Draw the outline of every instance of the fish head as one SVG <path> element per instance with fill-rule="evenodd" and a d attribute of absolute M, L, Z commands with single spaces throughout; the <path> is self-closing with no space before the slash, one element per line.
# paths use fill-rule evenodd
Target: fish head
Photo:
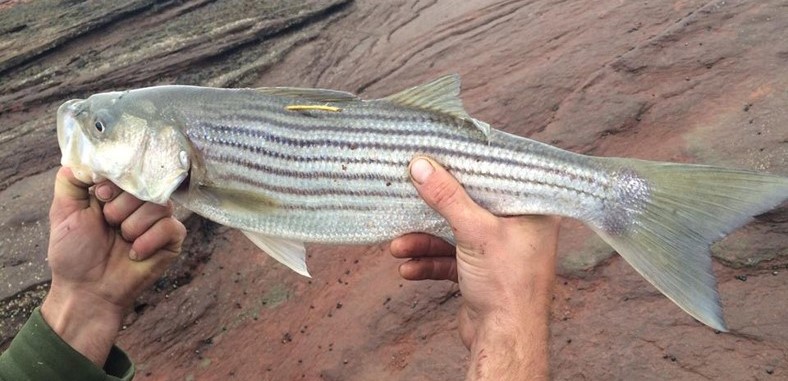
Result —
<path fill-rule="evenodd" d="M 75 99 L 66 102 L 59 107 L 57 114 L 57 136 L 62 155 L 61 164 L 71 168 L 76 178 L 86 183 L 95 183 L 107 179 L 139 199 L 163 205 L 189 174 L 191 145 L 171 117 L 164 117 L 159 104 L 125 92 L 108 92 L 94 95 L 86 99 Z"/>

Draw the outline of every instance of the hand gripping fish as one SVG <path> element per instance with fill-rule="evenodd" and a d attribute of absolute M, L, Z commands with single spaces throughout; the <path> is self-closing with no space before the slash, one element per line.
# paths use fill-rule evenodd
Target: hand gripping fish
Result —
<path fill-rule="evenodd" d="M 420 199 L 407 174 L 408 163 L 417 155 L 429 156 L 444 165 L 461 183 L 475 201 L 497 215 L 550 214 L 574 218 L 585 222 L 651 283 L 693 317 L 718 330 L 726 330 L 712 271 L 709 245 L 754 216 L 775 207 L 788 198 L 788 178 L 736 169 L 585 156 L 500 131 L 468 115 L 459 98 L 459 76 L 450 75 L 381 99 L 363 100 L 350 93 L 331 90 L 295 88 L 225 89 L 184 86 L 163 86 L 97 94 L 83 100 L 69 100 L 58 109 L 57 124 L 63 166 L 71 167 L 78 179 L 88 182 L 108 179 L 137 198 L 161 204 L 171 199 L 208 219 L 241 230 L 262 250 L 299 273 L 307 275 L 304 243 L 343 244 L 366 244 L 384 241 L 411 232 L 430 233 L 453 243 L 452 232 L 446 221 Z"/>

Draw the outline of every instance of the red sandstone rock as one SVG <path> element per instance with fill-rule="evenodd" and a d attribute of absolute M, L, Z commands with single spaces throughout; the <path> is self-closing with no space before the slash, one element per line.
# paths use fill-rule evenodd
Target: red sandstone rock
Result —
<path fill-rule="evenodd" d="M 22 255 L 26 243 L 10 233 L 22 229 L 20 222 L 45 224 L 43 206 L 18 219 L 13 189 L 49 189 L 48 176 L 30 177 L 56 165 L 58 155 L 54 143 L 53 109 L 66 97 L 106 89 L 170 82 L 246 86 L 317 86 L 358 92 L 365 97 L 379 97 L 452 71 L 463 75 L 463 99 L 469 112 L 498 128 L 584 153 L 736 166 L 788 175 L 788 83 L 785 9 L 780 1 L 585 2 L 533 1 L 413 2 L 303 2 L 301 14 L 284 8 L 268 16 L 245 10 L 230 11 L 222 1 L 148 8 L 98 32 L 84 33 L 0 74 L 0 183 L 4 230 L 0 287 L 26 267 L 38 268 L 18 286 L 0 288 L 4 299 L 33 284 L 32 276 L 45 276 L 39 249 L 35 258 Z M 454 315 L 461 301 L 454 284 L 438 282 L 402 282 L 384 245 L 371 247 L 310 247 L 308 260 L 314 279 L 300 277 L 267 258 L 237 232 L 194 219 L 189 221 L 190 236 L 185 255 L 138 305 L 119 341 L 138 362 L 138 380 L 205 379 L 443 380 L 463 378 L 467 353 L 457 337 Z M 760 218 L 713 247 L 721 294 L 731 333 L 718 334 L 694 321 L 654 289 L 588 231 L 571 221 L 561 233 L 562 276 L 556 285 L 551 342 L 552 367 L 555 379 L 782 379 L 788 374 L 788 210 L 784 207 Z M 258 14 L 258 34 L 231 30 L 217 34 L 221 26 Z M 144 27 L 139 40 L 162 43 L 156 49 L 136 49 L 131 34 Z M 129 61 L 116 73 L 100 65 L 121 60 Z M 13 36 L 15 26 L 0 23 L 0 33 Z M 189 43 L 185 54 L 172 42 Z M 22 264 L 10 264 L 9 258 L 22 258 Z"/>

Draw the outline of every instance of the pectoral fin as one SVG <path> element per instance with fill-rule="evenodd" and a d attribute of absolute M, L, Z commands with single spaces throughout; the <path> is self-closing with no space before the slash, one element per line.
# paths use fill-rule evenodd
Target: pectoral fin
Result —
<path fill-rule="evenodd" d="M 244 214 L 253 213 L 262 214 L 269 213 L 276 208 L 277 204 L 274 200 L 263 195 L 246 190 L 225 188 L 219 186 L 202 184 L 198 184 L 190 187 L 191 197 L 196 197 L 211 205 L 231 212 Z"/>
<path fill-rule="evenodd" d="M 306 250 L 303 242 L 273 237 L 265 235 L 260 233 L 247 231 L 242 231 L 255 245 L 264 251 L 270 256 L 301 275 L 312 278 L 308 271 L 305 259 Z"/>

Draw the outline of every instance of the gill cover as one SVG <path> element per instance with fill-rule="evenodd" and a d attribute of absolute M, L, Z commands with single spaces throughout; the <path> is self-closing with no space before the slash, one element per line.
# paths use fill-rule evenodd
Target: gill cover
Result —
<path fill-rule="evenodd" d="M 172 194 L 188 175 L 190 164 L 190 150 L 185 138 L 177 128 L 164 122 L 152 103 L 143 104 L 131 96 L 125 97 L 127 93 L 114 92 L 94 95 L 85 100 L 70 100 L 59 107 L 57 118 L 58 140 L 62 155 L 61 164 L 71 168 L 78 179 L 87 183 L 93 183 L 107 179 L 129 193 L 142 200 L 164 205 Z"/>

